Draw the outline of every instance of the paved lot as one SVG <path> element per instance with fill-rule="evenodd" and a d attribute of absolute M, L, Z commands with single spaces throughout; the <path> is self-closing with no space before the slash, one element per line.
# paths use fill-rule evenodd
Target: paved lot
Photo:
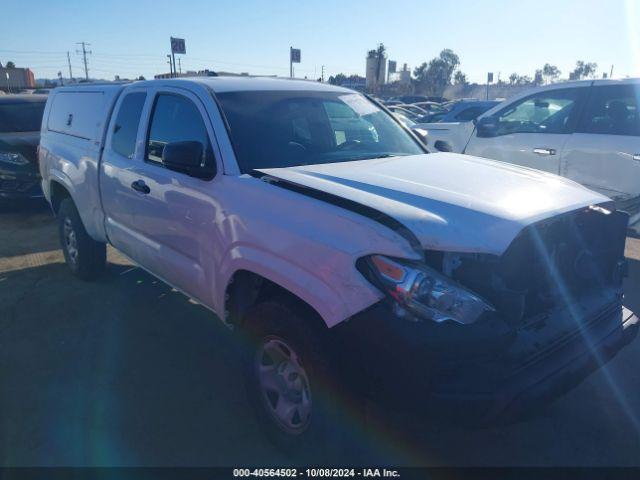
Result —
<path fill-rule="evenodd" d="M 257 430 L 247 404 L 229 335 L 211 313 L 127 262 L 111 249 L 107 274 L 96 283 L 86 284 L 72 278 L 64 266 L 53 219 L 45 208 L 17 212 L 0 211 L 0 465 L 261 465 L 286 463 Z M 368 462 L 425 465 L 640 465 L 640 341 L 636 341 L 599 372 L 530 421 L 504 427 L 479 430 L 428 428 L 400 416 L 384 426 L 374 427 L 359 438 L 367 451 L 353 458 L 353 463 Z M 640 312 L 640 240 L 629 239 L 627 253 L 631 261 L 631 275 L 626 284 L 628 305 Z"/>

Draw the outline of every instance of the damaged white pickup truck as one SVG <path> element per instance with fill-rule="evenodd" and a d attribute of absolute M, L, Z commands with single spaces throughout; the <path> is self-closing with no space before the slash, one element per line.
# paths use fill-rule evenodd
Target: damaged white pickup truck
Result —
<path fill-rule="evenodd" d="M 48 97 L 39 152 L 43 189 L 59 221 L 62 246 L 70 270 L 82 279 L 92 279 L 104 269 L 106 244 L 112 245 L 147 270 L 212 310 L 237 332 L 246 353 L 247 384 L 260 419 L 274 439 L 285 445 L 304 447 L 332 431 L 326 416 L 335 413 L 344 390 L 433 411 L 446 409 L 484 419 L 509 418 L 568 389 L 616 354 L 637 332 L 638 318 L 623 306 L 624 248 L 628 215 L 617 211 L 608 198 L 555 175 L 458 154 L 428 154 L 417 138 L 377 105 L 354 91 L 318 83 L 275 79 L 221 77 L 58 88 Z"/>

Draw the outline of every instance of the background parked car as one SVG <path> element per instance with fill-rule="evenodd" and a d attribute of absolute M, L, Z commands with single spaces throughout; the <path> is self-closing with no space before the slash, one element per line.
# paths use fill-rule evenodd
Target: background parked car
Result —
<path fill-rule="evenodd" d="M 8 95 L 0 97 L 0 201 L 7 201 L 13 199 L 36 198 L 42 197 L 38 167 L 37 152 L 39 141 L 42 118 L 47 96 L 34 94 Z"/>
<path fill-rule="evenodd" d="M 429 114 L 429 112 L 414 104 L 400 104 L 402 105 L 397 105 L 420 117 Z"/>
<path fill-rule="evenodd" d="M 419 102 L 431 101 L 430 97 L 429 97 L 422 95 L 404 95 L 396 97 L 393 99 L 401 102 L 405 104 L 410 104 L 414 103 Z"/>
<path fill-rule="evenodd" d="M 500 102 L 494 101 L 462 100 L 448 103 L 441 106 L 441 110 L 431 113 L 427 116 L 420 119 L 419 123 L 452 122 L 464 122 L 471 121 L 475 119 L 498 104 Z"/>
<path fill-rule="evenodd" d="M 388 109 L 395 114 L 401 114 L 406 117 L 409 118 L 415 122 L 417 122 L 423 115 L 415 113 L 407 108 L 403 103 L 399 105 L 387 105 Z"/>
<path fill-rule="evenodd" d="M 413 120 L 403 113 L 399 112 L 393 112 L 395 117 L 398 118 L 403 125 L 408 128 L 412 128 L 417 124 Z"/>
<path fill-rule="evenodd" d="M 434 102 L 430 101 L 425 101 L 427 102 L 417 102 L 412 105 L 414 105 L 421 108 L 429 113 L 434 113 L 438 111 L 443 111 L 444 109 L 441 103 Z"/>

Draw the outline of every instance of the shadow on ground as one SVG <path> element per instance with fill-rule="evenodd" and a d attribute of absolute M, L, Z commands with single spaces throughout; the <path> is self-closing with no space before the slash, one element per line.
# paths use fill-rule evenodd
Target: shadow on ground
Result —
<path fill-rule="evenodd" d="M 71 278 L 62 263 L 10 273 L 0 293 L 3 314 L 0 321 L 0 441 L 2 445 L 1 464 L 76 464 L 238 465 L 250 458 L 273 458 L 277 456 L 267 444 L 255 440 L 255 426 L 245 399 L 240 376 L 228 333 L 211 313 L 147 274 L 127 266 L 111 266 L 102 281 L 88 285 Z M 66 283 L 64 295 L 55 286 Z"/>

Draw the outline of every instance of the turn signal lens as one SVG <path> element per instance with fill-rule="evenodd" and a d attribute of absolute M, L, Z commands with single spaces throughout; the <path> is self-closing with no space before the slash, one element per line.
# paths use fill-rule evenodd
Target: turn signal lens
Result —
<path fill-rule="evenodd" d="M 389 280 L 390 280 L 396 283 L 401 283 L 404 279 L 406 275 L 405 269 L 399 264 L 385 257 L 378 255 L 371 256 L 372 263 L 374 264 L 378 272 Z"/>

